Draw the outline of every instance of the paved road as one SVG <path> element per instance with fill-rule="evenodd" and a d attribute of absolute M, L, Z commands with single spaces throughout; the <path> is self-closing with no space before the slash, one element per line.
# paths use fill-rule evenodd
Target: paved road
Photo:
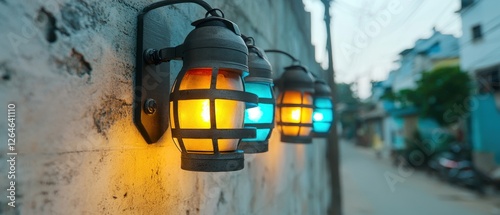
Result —
<path fill-rule="evenodd" d="M 473 193 L 467 190 L 449 185 L 434 178 L 429 177 L 423 172 L 395 168 L 391 166 L 388 160 L 380 160 L 376 158 L 373 152 L 367 149 L 356 147 L 344 141 L 341 141 L 341 172 L 343 203 L 343 210 L 345 215 L 484 215 L 500 214 L 500 209 L 494 206 L 499 204 L 498 198 L 494 197 L 479 198 Z"/>

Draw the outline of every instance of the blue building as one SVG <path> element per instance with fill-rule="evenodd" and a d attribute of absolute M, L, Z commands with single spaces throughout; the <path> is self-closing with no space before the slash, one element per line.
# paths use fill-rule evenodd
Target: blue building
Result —
<path fill-rule="evenodd" d="M 473 156 L 476 166 L 483 172 L 495 179 L 500 179 L 500 71 L 500 18 L 500 10 L 500 1 L 486 0 L 461 0 L 462 6 L 459 12 L 462 20 L 463 35 L 460 39 L 461 49 L 460 54 L 462 70 L 467 71 L 475 81 L 475 90 L 469 104 L 463 104 L 463 109 L 471 111 L 469 137 L 467 138 L 471 143 L 473 147 Z"/>
<path fill-rule="evenodd" d="M 414 46 L 400 52 L 399 68 L 391 72 L 384 84 L 385 89 L 390 90 L 394 93 L 407 89 L 415 89 L 417 86 L 417 82 L 421 77 L 423 72 L 432 70 L 446 66 L 455 66 L 459 65 L 459 46 L 458 39 L 452 35 L 444 34 L 433 28 L 433 33 L 429 38 L 417 40 Z M 419 117 L 419 110 L 411 104 L 402 104 L 398 102 L 391 103 L 385 102 L 385 109 L 387 113 L 386 126 L 386 142 L 392 150 L 402 150 L 406 148 L 408 140 L 414 140 L 417 131 L 425 141 L 429 143 L 435 148 L 439 147 L 440 141 L 433 141 L 432 134 L 436 131 L 442 132 L 447 129 L 441 129 L 438 123 L 434 119 L 423 118 Z"/>

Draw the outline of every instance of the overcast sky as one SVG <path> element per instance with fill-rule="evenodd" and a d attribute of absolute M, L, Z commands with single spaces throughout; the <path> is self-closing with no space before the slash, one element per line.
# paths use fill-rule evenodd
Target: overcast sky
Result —
<path fill-rule="evenodd" d="M 367 98 L 370 94 L 370 80 L 385 80 L 389 72 L 398 66 L 393 62 L 398 59 L 398 53 L 407 48 L 412 47 L 417 39 L 430 37 L 433 27 L 442 32 L 461 37 L 461 23 L 459 15 L 455 12 L 460 8 L 460 0 L 334 0 L 331 8 L 333 39 L 333 58 L 337 82 L 357 82 L 359 87 L 358 94 L 361 98 Z M 316 47 L 316 59 L 325 69 L 328 63 L 328 59 L 325 48 L 326 38 L 326 32 L 323 19 L 324 7 L 320 0 L 303 0 L 307 10 L 312 13 L 312 42 Z"/>

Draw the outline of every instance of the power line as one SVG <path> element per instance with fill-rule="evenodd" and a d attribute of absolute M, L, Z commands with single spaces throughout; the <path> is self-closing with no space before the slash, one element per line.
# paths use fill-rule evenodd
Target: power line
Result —
<path fill-rule="evenodd" d="M 414 2 L 414 6 L 415 4 L 417 5 L 413 7 L 413 9 L 409 14 L 404 20 L 402 23 L 405 23 L 412 18 L 413 18 L 413 17 L 420 8 L 425 1 L 426 0 L 417 1 L 419 0 L 415 1 Z M 404 26 L 405 31 L 408 27 L 409 29 L 409 25 L 404 25 Z"/>
<path fill-rule="evenodd" d="M 457 18 L 450 20 L 452 21 L 447 23 L 443 26 L 447 26 L 443 28 L 440 30 L 444 31 L 449 29 L 447 28 L 451 28 L 449 27 L 453 26 L 451 25 L 462 18 L 460 16 L 456 17 Z"/>
<path fill-rule="evenodd" d="M 472 38 L 471 39 L 459 44 L 457 48 L 453 50 L 451 52 L 458 51 L 464 47 L 473 44 L 473 43 L 475 40 L 476 39 Z M 488 33 L 499 28 L 500 28 L 500 21 L 499 23 L 492 27 L 487 30 L 486 30 L 481 34 L 484 36 Z M 491 19 L 489 23 L 491 23 L 492 20 Z M 498 17 L 500 17 L 499 15 Z"/>
<path fill-rule="evenodd" d="M 436 23 L 446 14 L 444 13 L 448 8 L 448 7 L 452 5 L 454 2 L 455 1 L 449 1 L 451 2 L 447 5 L 446 6 L 444 9 L 445 10 L 442 10 L 440 14 L 434 21 L 434 23 Z"/>
<path fill-rule="evenodd" d="M 470 64 L 472 65 L 481 63 L 487 60 L 489 58 L 480 58 Z M 498 52 L 496 51 L 500 52 L 499 49 L 493 49 L 493 50 L 484 55 L 485 56 L 494 57 L 496 57 L 490 54 L 493 54 L 494 52 Z"/>

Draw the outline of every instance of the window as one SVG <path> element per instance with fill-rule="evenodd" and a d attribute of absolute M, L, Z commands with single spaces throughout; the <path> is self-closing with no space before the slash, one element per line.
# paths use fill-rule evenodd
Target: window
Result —
<path fill-rule="evenodd" d="M 427 51 L 427 54 L 431 55 L 437 53 L 439 53 L 441 50 L 440 44 L 441 43 L 437 42 L 431 46 Z"/>
<path fill-rule="evenodd" d="M 474 0 L 461 0 L 461 8 L 465 8 L 473 4 L 474 2 Z"/>
<path fill-rule="evenodd" d="M 479 89 L 479 93 L 481 94 L 492 93 L 496 93 L 500 92 L 500 67 L 498 66 L 493 68 L 481 71 L 478 72 L 476 76 L 477 78 Z"/>
<path fill-rule="evenodd" d="M 475 41 L 481 39 L 482 39 L 483 36 L 482 31 L 481 25 L 478 24 L 478 25 L 473 26 L 472 29 L 472 37 L 473 41 Z"/>
<path fill-rule="evenodd" d="M 497 69 L 496 72 L 492 73 L 492 88 L 494 92 L 500 92 L 500 73 Z"/>

